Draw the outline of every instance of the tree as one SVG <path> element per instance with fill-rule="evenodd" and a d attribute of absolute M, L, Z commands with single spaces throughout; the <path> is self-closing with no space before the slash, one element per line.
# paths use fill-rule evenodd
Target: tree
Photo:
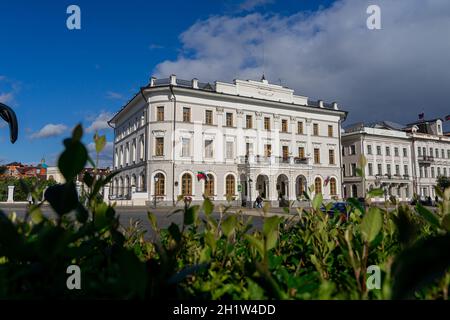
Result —
<path fill-rule="evenodd" d="M 441 190 L 445 190 L 445 189 L 450 187 L 450 178 L 445 176 L 439 176 L 437 179 L 437 185 Z"/>

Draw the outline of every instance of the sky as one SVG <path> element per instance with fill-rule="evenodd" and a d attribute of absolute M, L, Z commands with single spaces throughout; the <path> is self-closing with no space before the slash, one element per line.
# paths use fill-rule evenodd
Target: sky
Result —
<path fill-rule="evenodd" d="M 0 164 L 14 161 L 37 163 L 43 158 L 52 166 L 62 150 L 62 141 L 77 123 L 82 123 L 85 129 L 85 143 L 93 150 L 92 137 L 96 130 L 107 136 L 109 142 L 101 157 L 101 165 L 110 165 L 112 158 L 112 131 L 106 123 L 152 76 L 167 77 L 172 73 L 183 79 L 197 78 L 203 81 L 231 81 L 236 78 L 260 80 L 262 73 L 271 82 L 295 89 L 296 93 L 316 100 L 337 101 L 341 108 L 350 112 L 346 124 L 362 121 L 388 120 L 405 124 L 417 120 L 418 114 L 423 112 L 426 118 L 444 117 L 450 113 L 450 99 L 448 95 L 450 84 L 450 0 L 338 0 L 334 1 L 300 0 L 146 1 L 26 1 L 0 1 L 0 101 L 13 107 L 19 119 L 19 139 L 13 146 L 9 142 L 7 126 L 0 122 Z M 81 8 L 81 30 L 69 30 L 66 25 L 67 7 L 73 3 Z M 370 30 L 367 26 L 367 7 L 374 4 L 380 8 L 381 30 Z M 447 121 L 445 128 L 450 129 Z"/>

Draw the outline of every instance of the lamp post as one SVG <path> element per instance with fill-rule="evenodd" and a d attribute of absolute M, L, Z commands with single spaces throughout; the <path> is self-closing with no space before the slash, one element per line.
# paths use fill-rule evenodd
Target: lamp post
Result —
<path fill-rule="evenodd" d="M 0 103 L 0 118 L 1 118 L 9 124 L 10 132 L 10 139 L 11 143 L 13 143 L 17 140 L 18 132 L 18 124 L 15 112 L 9 107 L 6 105 L 2 103 Z"/>
<path fill-rule="evenodd" d="M 159 179 L 156 175 L 154 178 L 154 206 L 156 209 L 156 200 L 157 190 L 156 192 L 157 188 L 157 183 Z"/>
<path fill-rule="evenodd" d="M 250 202 L 249 200 L 250 206 L 251 209 L 253 207 L 252 203 L 251 192 L 251 188 L 253 180 L 250 178 L 248 179 L 249 187 L 249 196 Z"/>

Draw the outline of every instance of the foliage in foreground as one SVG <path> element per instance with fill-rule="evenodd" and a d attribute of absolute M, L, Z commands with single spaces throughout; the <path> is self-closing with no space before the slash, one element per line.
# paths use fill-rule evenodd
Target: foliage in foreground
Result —
<path fill-rule="evenodd" d="M 82 129 L 78 125 L 70 138 L 64 140 L 65 149 L 57 163 L 67 183 L 49 187 L 44 195 L 56 213 L 56 220 L 45 217 L 41 211 L 42 203 L 30 206 L 27 215 L 22 219 L 0 213 L 0 298 L 19 299 L 53 298 L 62 299 L 93 298 L 136 299 L 168 298 L 173 299 L 394 299 L 412 298 L 421 299 L 447 299 L 450 279 L 450 188 L 442 192 L 437 189 L 442 200 L 435 214 L 419 204 L 413 209 L 395 203 L 395 209 L 381 208 L 370 205 L 370 198 L 381 194 L 382 190 L 372 190 L 368 195 L 366 206 L 362 205 L 355 199 L 350 199 L 346 215 L 328 215 L 321 210 L 323 200 L 320 194 L 311 199 L 312 210 L 297 209 L 296 215 L 285 217 L 269 216 L 267 206 L 263 211 L 266 216 L 261 231 L 252 227 L 252 219 L 223 205 L 217 208 L 206 198 L 201 206 L 185 201 L 183 208 L 174 209 L 173 214 L 183 215 L 183 224 L 172 223 L 168 228 L 159 228 L 155 216 L 149 212 L 148 218 L 156 236 L 151 242 L 145 238 L 145 232 L 137 222 L 126 228 L 121 228 L 114 207 L 103 202 L 99 192 L 117 173 L 98 178 L 86 172 L 84 179 L 90 190 L 79 200 L 73 180 L 88 162 L 95 165 L 81 141 Z M 82 290 L 68 290 L 66 268 L 74 263 L 81 268 Z M 373 265 L 379 266 L 382 275 L 379 289 L 369 290 L 367 284 L 370 279 L 367 269 Z M 105 144 L 104 138 L 96 136 L 96 148 L 99 153 Z M 220 213 L 218 220 L 212 211 Z"/>

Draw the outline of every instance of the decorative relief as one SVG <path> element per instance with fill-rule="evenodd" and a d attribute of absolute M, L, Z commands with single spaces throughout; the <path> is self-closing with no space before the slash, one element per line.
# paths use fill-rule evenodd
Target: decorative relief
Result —
<path fill-rule="evenodd" d="M 216 107 L 216 110 L 218 114 L 223 114 L 224 110 L 224 108 L 222 107 Z"/>

